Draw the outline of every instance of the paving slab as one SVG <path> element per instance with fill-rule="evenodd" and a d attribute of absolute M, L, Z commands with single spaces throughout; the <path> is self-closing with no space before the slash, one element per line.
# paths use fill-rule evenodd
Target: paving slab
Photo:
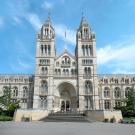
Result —
<path fill-rule="evenodd" d="M 135 135 L 135 124 L 127 124 L 109 123 L 99 123 L 101 122 L 88 123 L 62 122 L 0 122 L 0 135 Z"/>

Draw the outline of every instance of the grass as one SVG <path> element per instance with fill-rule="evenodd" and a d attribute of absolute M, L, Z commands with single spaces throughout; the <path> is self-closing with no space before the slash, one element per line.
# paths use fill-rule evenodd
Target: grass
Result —
<path fill-rule="evenodd" d="M 135 119 L 135 117 L 124 117 L 125 120 L 130 120 Z"/>
<path fill-rule="evenodd" d="M 0 115 L 0 121 L 12 121 L 13 119 L 13 117 L 6 116 Z"/>

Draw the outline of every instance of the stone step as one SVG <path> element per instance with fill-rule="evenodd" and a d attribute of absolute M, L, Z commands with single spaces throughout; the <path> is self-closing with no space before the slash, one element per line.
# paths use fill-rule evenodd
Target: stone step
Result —
<path fill-rule="evenodd" d="M 74 117 L 68 117 L 70 116 L 66 117 L 65 116 L 63 117 L 59 116 L 61 117 L 55 116 L 53 117 L 48 117 L 44 119 L 42 119 L 42 121 L 49 122 L 49 121 L 52 122 L 89 122 L 83 117 L 76 117 L 78 116 Z"/>
<path fill-rule="evenodd" d="M 76 112 L 58 112 L 54 113 L 50 113 L 49 116 L 84 116 L 84 113 Z"/>
<path fill-rule="evenodd" d="M 78 116 L 76 117 L 83 116 L 85 115 L 75 114 L 49 114 L 49 116 L 73 116 L 75 117 Z"/>
<path fill-rule="evenodd" d="M 84 113 L 82 112 L 75 112 L 67 111 L 69 112 L 64 112 L 58 111 L 60 112 L 54 112 L 56 113 L 53 112 L 48 115 L 48 117 L 42 119 L 41 121 L 48 122 L 89 122 L 84 115 Z"/>

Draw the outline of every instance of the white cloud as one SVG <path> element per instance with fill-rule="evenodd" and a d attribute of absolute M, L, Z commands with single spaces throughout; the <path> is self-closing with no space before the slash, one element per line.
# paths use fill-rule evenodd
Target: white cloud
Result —
<path fill-rule="evenodd" d="M 1 29 L 4 25 L 4 19 L 0 17 L 0 27 Z"/>
<path fill-rule="evenodd" d="M 26 47 L 23 42 L 17 39 L 13 42 L 15 42 L 11 49 L 14 50 L 15 54 L 14 56 L 14 54 L 10 56 L 10 66 L 13 72 L 18 72 L 20 73 L 25 72 L 29 72 L 30 70 L 30 73 L 33 69 L 34 63 L 34 57 L 30 52 L 27 45 Z M 15 56 L 17 57 L 14 57 Z"/>
<path fill-rule="evenodd" d="M 23 61 L 20 59 L 18 59 L 18 65 L 24 69 L 31 69 L 32 67 L 33 66 L 29 63 L 25 61 Z"/>
<path fill-rule="evenodd" d="M 118 44 L 114 44 L 108 45 L 102 48 L 99 48 L 97 51 L 97 62 L 100 67 L 102 65 L 112 69 L 112 72 L 115 73 L 135 73 L 135 61 L 134 63 L 135 57 L 135 42 L 134 44 L 128 43 L 123 42 L 123 43 Z"/>
<path fill-rule="evenodd" d="M 19 17 L 15 16 L 13 18 L 15 26 L 16 25 L 21 25 L 22 23 L 21 19 Z"/>
<path fill-rule="evenodd" d="M 31 63 L 27 61 L 23 61 L 23 60 L 18 58 L 16 62 L 16 64 L 11 63 L 10 65 L 12 70 L 14 71 L 12 72 L 16 72 L 14 73 L 19 72 L 19 73 L 31 71 L 33 69 L 33 65 L 35 64 L 31 64 Z M 15 62 L 14 61 L 14 63 L 15 63 Z"/>
<path fill-rule="evenodd" d="M 44 3 L 40 6 L 46 10 L 51 10 L 53 7 L 53 3 L 47 2 L 49 1 L 44 1 Z"/>
<path fill-rule="evenodd" d="M 113 60 L 122 61 L 133 61 L 135 58 L 135 52 L 134 54 L 135 48 L 135 44 L 131 44 L 133 45 L 120 46 L 110 45 L 106 46 L 103 48 L 98 49 L 97 54 L 98 60 L 98 64 L 105 64 Z"/>
<path fill-rule="evenodd" d="M 26 18 L 32 26 L 33 26 L 36 31 L 40 29 L 41 26 L 41 22 L 38 16 L 39 15 L 37 15 L 33 13 L 28 13 L 26 17 Z"/>
<path fill-rule="evenodd" d="M 66 42 L 68 44 L 75 45 L 76 41 L 75 36 L 76 35 L 74 30 L 70 29 L 66 26 L 62 24 L 57 24 L 56 26 L 55 24 L 55 29 L 56 35 Z M 66 38 L 65 36 L 66 34 Z"/>
<path fill-rule="evenodd" d="M 76 43 L 76 37 L 75 39 L 76 35 L 75 31 L 67 27 L 66 25 L 62 24 L 58 24 L 54 25 L 54 26 L 56 34 L 56 36 L 57 36 L 63 40 L 67 44 L 75 45 Z M 36 31 L 40 29 L 42 25 L 41 21 L 38 16 L 37 14 L 33 13 L 28 13 L 26 17 L 27 21 L 29 21 L 29 23 L 33 26 Z M 65 38 L 65 34 L 66 32 L 66 36 Z"/>

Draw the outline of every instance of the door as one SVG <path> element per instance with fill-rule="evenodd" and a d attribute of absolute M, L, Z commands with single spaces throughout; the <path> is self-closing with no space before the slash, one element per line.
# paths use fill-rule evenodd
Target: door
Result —
<path fill-rule="evenodd" d="M 66 101 L 66 111 L 69 111 L 70 105 L 69 101 Z"/>
<path fill-rule="evenodd" d="M 63 101 L 61 101 L 61 111 L 64 111 L 65 109 L 65 102 Z"/>

